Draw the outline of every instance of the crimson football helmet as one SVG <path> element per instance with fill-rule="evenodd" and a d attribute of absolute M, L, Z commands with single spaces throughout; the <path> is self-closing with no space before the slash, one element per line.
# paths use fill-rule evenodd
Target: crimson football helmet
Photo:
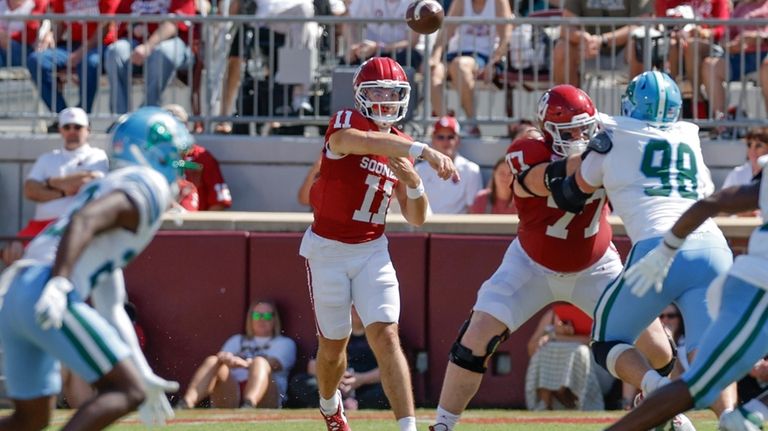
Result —
<path fill-rule="evenodd" d="M 548 142 L 552 144 L 552 150 L 563 158 L 573 154 L 579 154 L 585 150 L 590 139 L 594 136 L 597 126 L 597 111 L 591 98 L 582 90 L 570 85 L 565 84 L 556 86 L 545 92 L 539 100 L 537 114 L 540 128 Z"/>
<path fill-rule="evenodd" d="M 362 114 L 373 121 L 381 128 L 388 128 L 404 118 L 407 112 L 410 93 L 411 88 L 404 70 L 395 60 L 387 57 L 373 57 L 361 64 L 353 78 L 353 87 L 355 95 L 355 105 Z"/>

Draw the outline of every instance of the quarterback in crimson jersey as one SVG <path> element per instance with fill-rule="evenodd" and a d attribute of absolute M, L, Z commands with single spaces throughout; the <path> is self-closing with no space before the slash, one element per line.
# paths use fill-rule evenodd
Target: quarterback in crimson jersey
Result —
<path fill-rule="evenodd" d="M 401 431 L 416 431 L 412 389 L 408 366 L 400 347 L 397 322 L 399 318 L 399 286 L 383 234 L 386 215 L 392 195 L 397 197 L 404 217 L 410 224 L 421 225 L 425 221 L 428 204 L 422 183 L 409 158 L 422 157 L 443 180 L 456 176 L 456 169 L 450 158 L 397 131 L 392 126 L 405 117 L 410 93 L 410 86 L 402 67 L 391 58 L 375 57 L 361 64 L 354 78 L 355 108 L 338 111 L 331 118 L 325 138 L 320 172 L 310 191 L 310 198 L 315 220 L 302 239 L 300 254 L 306 258 L 310 291 L 318 330 L 317 373 L 321 412 L 329 431 L 346 431 L 350 429 L 344 414 L 338 389 L 346 365 L 346 346 L 351 330 L 350 310 L 353 303 L 365 327 L 366 335 L 380 366 L 382 383 L 389 388 L 387 395 Z"/>
<path fill-rule="evenodd" d="M 429 429 L 435 431 L 451 431 L 474 394 L 469 388 L 478 388 L 490 358 L 499 344 L 537 312 L 552 302 L 563 301 L 572 303 L 591 316 L 602 290 L 622 271 L 621 259 L 611 241 L 612 232 L 606 218 L 609 212 L 604 192 L 600 190 L 585 198 L 583 206 L 570 212 L 560 209 L 557 203 L 563 199 L 561 180 L 574 171 L 580 159 L 567 157 L 584 152 L 597 127 L 597 111 L 587 93 L 569 85 L 558 85 L 544 93 L 539 101 L 538 116 L 541 133 L 534 133 L 515 140 L 508 149 L 506 159 L 514 177 L 512 187 L 520 221 L 517 238 L 511 243 L 495 273 L 481 286 L 469 320 L 463 325 L 451 350 L 435 422 Z M 663 367 L 672 361 L 672 352 L 660 323 L 656 322 L 648 336 L 658 343 L 648 343 L 647 350 L 654 366 Z"/>

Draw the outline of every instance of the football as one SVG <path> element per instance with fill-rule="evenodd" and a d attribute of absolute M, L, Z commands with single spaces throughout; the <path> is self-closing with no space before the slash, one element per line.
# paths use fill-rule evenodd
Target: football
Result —
<path fill-rule="evenodd" d="M 416 0 L 408 6 L 405 19 L 409 27 L 414 31 L 421 34 L 431 34 L 438 30 L 442 24 L 444 17 L 444 10 L 438 1 L 434 0 Z"/>

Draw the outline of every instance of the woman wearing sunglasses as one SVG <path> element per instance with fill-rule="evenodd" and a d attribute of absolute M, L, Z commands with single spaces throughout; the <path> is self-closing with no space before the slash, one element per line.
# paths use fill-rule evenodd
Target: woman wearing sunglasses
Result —
<path fill-rule="evenodd" d="M 279 408 L 285 398 L 288 375 L 296 360 L 296 344 L 292 339 L 281 335 L 281 323 L 275 303 L 257 300 L 252 303 L 247 314 L 245 324 L 245 333 L 233 335 L 224 344 L 218 353 L 207 357 L 196 371 L 183 397 L 178 403 L 177 408 L 184 409 L 193 407 L 209 396 L 212 407 L 221 408 L 252 407 Z"/>

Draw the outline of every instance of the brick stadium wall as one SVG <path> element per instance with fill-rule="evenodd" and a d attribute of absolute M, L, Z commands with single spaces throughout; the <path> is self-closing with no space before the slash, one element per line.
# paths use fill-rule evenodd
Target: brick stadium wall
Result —
<path fill-rule="evenodd" d="M 184 390 L 195 368 L 205 356 L 215 353 L 229 336 L 242 330 L 248 303 L 255 298 L 273 299 L 278 303 L 282 315 L 284 332 L 297 342 L 300 351 L 296 370 L 303 370 L 316 347 L 314 319 L 309 298 L 304 260 L 297 254 L 301 233 L 280 233 L 233 231 L 162 231 L 125 272 L 130 299 L 137 305 L 139 322 L 147 332 L 147 357 L 160 375 L 180 381 Z M 467 317 L 479 285 L 495 271 L 513 235 L 457 235 L 414 233 L 390 233 L 389 237 L 391 254 L 400 280 L 402 301 L 401 330 L 403 342 L 413 369 L 419 352 L 428 353 L 428 369 L 423 373 L 414 372 L 416 398 L 419 405 L 433 405 L 437 402 L 447 360 L 447 353 L 460 325 Z M 535 326 L 538 314 L 499 348 L 511 359 L 512 369 L 509 374 L 496 374 L 493 367 L 489 371 L 478 394 L 471 404 L 475 407 L 524 407 L 524 375 L 527 364 L 526 343 Z M 617 246 L 624 256 L 630 247 L 627 237 L 615 237 Z"/>

